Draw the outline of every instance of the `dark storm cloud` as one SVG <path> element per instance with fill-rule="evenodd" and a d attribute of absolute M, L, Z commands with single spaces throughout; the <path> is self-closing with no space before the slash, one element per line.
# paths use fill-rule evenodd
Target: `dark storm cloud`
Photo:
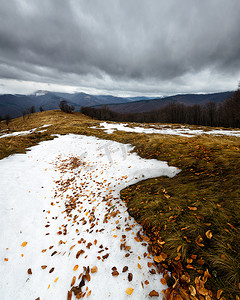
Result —
<path fill-rule="evenodd" d="M 185 81 L 192 79 L 192 85 L 196 86 L 196 80 L 205 80 L 202 75 L 205 71 L 213 76 L 232 77 L 234 81 L 239 74 L 240 66 L 240 20 L 239 16 L 240 0 L 205 0 L 201 1 L 193 0 L 170 0 L 166 1 L 156 0 L 130 0 L 126 1 L 116 0 L 94 0 L 90 1 L 72 0 L 0 0 L 1 7 L 0 14 L 0 77 L 62 84 L 85 85 L 98 88 L 122 90 L 126 89 L 130 91 L 137 90 L 142 92 L 153 89 L 158 85 L 163 90 L 176 84 L 176 90 L 184 90 L 190 84 Z M 212 90 L 216 89 L 217 85 L 212 84 Z"/>

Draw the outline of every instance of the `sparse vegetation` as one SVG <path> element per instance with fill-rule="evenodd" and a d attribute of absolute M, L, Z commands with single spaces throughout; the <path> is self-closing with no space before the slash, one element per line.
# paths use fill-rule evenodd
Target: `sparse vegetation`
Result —
<path fill-rule="evenodd" d="M 235 93 L 219 105 L 214 102 L 210 102 L 203 105 L 197 105 L 190 106 L 180 103 L 170 103 L 164 106 L 160 109 L 149 112 L 137 113 L 127 113 L 123 114 L 112 111 L 106 106 L 98 108 L 88 107 L 82 107 L 81 110 L 82 113 L 97 119 L 122 122 L 145 122 L 152 123 L 156 122 L 167 123 L 174 123 L 209 126 L 236 127 L 240 127 L 240 88 Z"/>
<path fill-rule="evenodd" d="M 9 124 L 11 120 L 11 118 L 9 114 L 8 113 L 5 117 L 5 121 L 7 126 L 9 126 Z"/>
<path fill-rule="evenodd" d="M 150 239 L 153 254 L 164 259 L 161 263 L 162 267 L 171 271 L 173 276 L 168 282 L 171 287 L 168 291 L 179 290 L 179 281 L 182 287 L 181 292 L 186 291 L 189 286 L 192 293 L 196 292 L 195 299 L 206 299 L 203 295 L 199 294 L 199 280 L 205 281 L 202 293 L 207 289 L 212 291 L 214 299 L 236 299 L 240 296 L 239 290 L 240 276 L 239 236 L 240 226 L 240 189 L 239 185 L 240 179 L 240 139 L 235 137 L 210 136 L 204 135 L 191 138 L 177 136 L 151 135 L 122 132 L 115 132 L 109 135 L 101 130 L 89 128 L 99 124 L 99 121 L 75 112 L 67 116 L 63 111 L 48 111 L 40 113 L 35 113 L 30 119 L 24 120 L 18 118 L 11 121 L 11 131 L 28 130 L 46 124 L 53 124 L 53 126 L 47 127 L 47 131 L 42 133 L 35 132 L 25 136 L 2 138 L 0 142 L 0 157 L 2 158 L 17 152 L 25 152 L 27 148 L 42 141 L 54 138 L 54 134 L 65 134 L 70 133 L 90 135 L 94 135 L 100 138 L 109 139 L 124 143 L 131 143 L 139 155 L 148 159 L 153 158 L 166 161 L 171 165 L 181 168 L 181 172 L 173 178 L 162 177 L 153 179 L 145 180 L 127 188 L 121 192 L 121 196 L 128 206 L 129 212 L 143 226 Z M 7 129 L 4 120 L 0 124 L 0 130 Z M 186 295 L 184 299 L 190 299 L 190 292 Z M 217 293 L 222 295 L 217 298 Z"/>
<path fill-rule="evenodd" d="M 71 113 L 75 110 L 74 106 L 70 105 L 68 105 L 66 100 L 61 100 L 59 106 L 61 110 L 62 111 L 67 113 Z"/>

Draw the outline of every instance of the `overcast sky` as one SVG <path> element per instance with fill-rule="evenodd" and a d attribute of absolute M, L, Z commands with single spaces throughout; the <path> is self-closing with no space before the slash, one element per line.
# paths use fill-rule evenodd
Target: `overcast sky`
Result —
<path fill-rule="evenodd" d="M 166 95 L 178 93 L 223 91 L 236 89 L 240 80 L 240 0 L 52 0 L 0 0 L 0 93 L 29 93 L 39 89 L 73 92 L 80 91 L 96 94 L 133 95 Z"/>

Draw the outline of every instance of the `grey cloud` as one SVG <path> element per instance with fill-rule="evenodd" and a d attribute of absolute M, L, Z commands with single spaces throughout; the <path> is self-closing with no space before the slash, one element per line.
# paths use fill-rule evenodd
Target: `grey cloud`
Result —
<path fill-rule="evenodd" d="M 0 14 L 0 76 L 3 78 L 58 83 L 86 84 L 86 78 L 93 80 L 87 83 L 95 88 L 112 89 L 112 85 L 120 90 L 125 88 L 132 91 L 136 85 L 142 93 L 141 85 L 148 91 L 148 87 L 156 89 L 158 82 L 171 88 L 174 84 L 178 84 L 177 89 L 185 91 L 187 83 L 183 80 L 192 76 L 197 79 L 196 74 L 208 70 L 217 78 L 219 74 L 230 76 L 235 80 L 239 74 L 240 60 L 240 20 L 239 16 L 240 4 L 239 0 L 205 0 L 201 1 L 193 0 L 148 0 L 130 0 L 126 1 L 116 0 L 96 0 L 92 1 L 74 0 L 67 1 L 63 0 L 0 0 L 1 9 Z M 218 85 L 212 84 L 212 90 Z"/>

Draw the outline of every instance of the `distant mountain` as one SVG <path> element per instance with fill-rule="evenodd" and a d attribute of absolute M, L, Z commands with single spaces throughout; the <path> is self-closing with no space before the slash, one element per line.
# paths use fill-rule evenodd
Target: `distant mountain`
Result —
<path fill-rule="evenodd" d="M 128 99 L 130 99 L 132 101 L 136 101 L 149 100 L 155 98 L 159 98 L 157 99 L 162 98 L 164 97 L 149 97 L 141 96 L 137 96 L 135 97 L 128 97 Z"/>
<path fill-rule="evenodd" d="M 21 116 L 24 111 L 33 106 L 34 106 L 37 112 L 41 106 L 45 110 L 59 109 L 59 102 L 62 100 L 66 100 L 69 104 L 74 106 L 76 111 L 79 111 L 82 106 L 87 106 L 102 105 L 111 103 L 126 103 L 131 101 L 128 99 L 111 96 L 94 96 L 89 94 L 83 93 L 76 93 L 72 94 L 68 93 L 53 92 L 45 91 L 40 90 L 31 95 L 14 95 L 10 94 L 0 95 L 0 116 L 4 117 L 7 113 L 13 118 Z"/>
<path fill-rule="evenodd" d="M 226 92 L 207 94 L 181 94 L 167 97 L 158 99 L 144 100 L 131 102 L 127 103 L 117 104 L 111 104 L 107 106 L 112 110 L 121 113 L 135 113 L 148 112 L 159 109 L 164 106 L 170 103 L 182 103 L 186 105 L 194 105 L 196 104 L 203 105 L 210 102 L 220 103 L 229 97 L 233 92 L 229 91 L 230 92 Z M 95 107 L 100 107 L 99 105 Z"/>

